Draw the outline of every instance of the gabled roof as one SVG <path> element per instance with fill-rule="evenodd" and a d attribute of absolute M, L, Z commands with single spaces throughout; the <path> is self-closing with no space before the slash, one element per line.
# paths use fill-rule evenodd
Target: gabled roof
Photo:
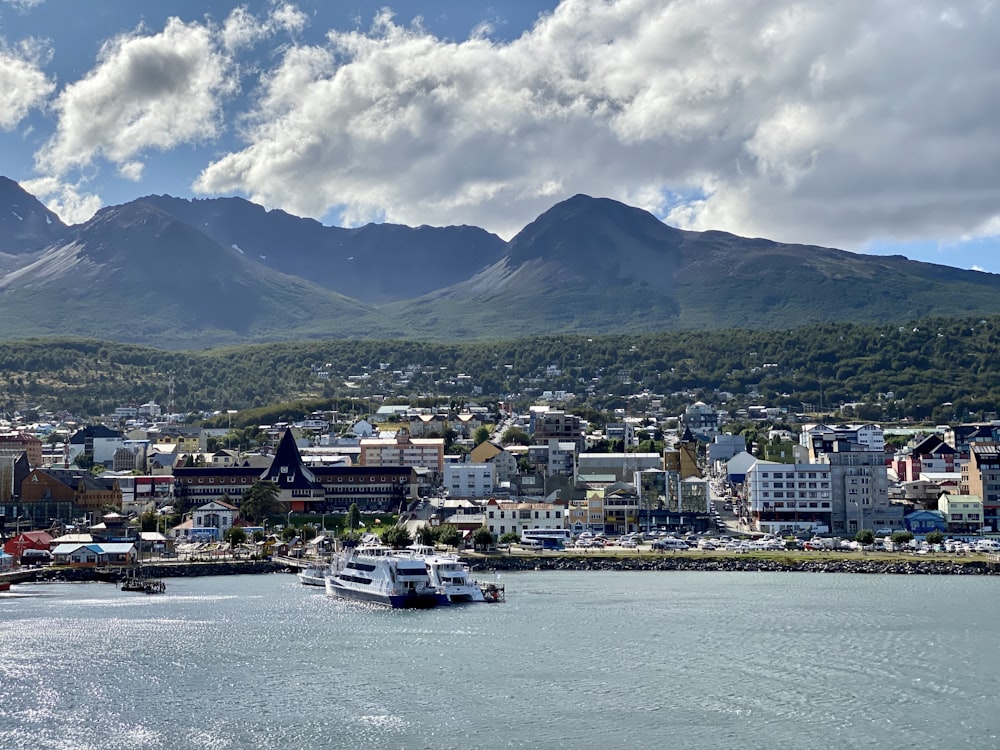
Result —
<path fill-rule="evenodd" d="M 954 455 L 957 451 L 936 435 L 929 435 L 913 447 L 913 453 L 917 455 Z"/>
<path fill-rule="evenodd" d="M 274 482 L 282 490 L 307 489 L 313 489 L 320 486 L 313 473 L 303 462 L 294 438 L 290 429 L 286 429 L 277 448 L 275 455 L 268 469 L 261 474 L 261 479 Z"/>

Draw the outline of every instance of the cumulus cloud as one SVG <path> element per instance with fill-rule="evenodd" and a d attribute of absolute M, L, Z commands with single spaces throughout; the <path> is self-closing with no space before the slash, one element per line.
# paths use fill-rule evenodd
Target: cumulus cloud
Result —
<path fill-rule="evenodd" d="M 308 24 L 308 19 L 304 13 L 291 3 L 274 3 L 264 19 L 253 14 L 244 5 L 233 9 L 223 23 L 221 32 L 223 45 L 227 50 L 233 51 L 250 47 L 280 32 L 296 35 L 302 32 Z"/>
<path fill-rule="evenodd" d="M 483 29 L 460 43 L 437 38 L 418 26 L 404 28 L 383 12 L 367 31 L 330 31 L 325 44 L 287 47 L 275 67 L 263 73 L 260 93 L 244 128 L 245 147 L 223 155 L 203 170 L 194 187 L 205 193 L 243 192 L 262 202 L 317 217 L 335 209 L 349 223 L 381 218 L 409 223 L 477 223 L 508 235 L 560 198 L 579 192 L 615 197 L 651 209 L 682 225 L 854 248 L 869 238 L 953 237 L 995 224 L 1000 140 L 995 138 L 995 102 L 1000 101 L 999 5 L 984 0 L 957 5 L 933 1 L 848 0 L 826 4 L 770 0 L 625 0 L 565 0 L 520 37 L 507 43 L 492 42 Z"/>
<path fill-rule="evenodd" d="M 84 78 L 65 87 L 54 104 L 59 119 L 54 135 L 36 156 L 36 167 L 45 175 L 60 175 L 90 165 L 95 159 L 104 158 L 116 164 L 126 176 L 141 173 L 140 155 L 147 149 L 165 150 L 187 143 L 213 139 L 220 127 L 222 100 L 236 85 L 231 73 L 231 60 L 218 49 L 211 27 L 171 18 L 160 33 L 150 34 L 141 29 L 106 42 L 101 48 L 98 63 Z"/>
<path fill-rule="evenodd" d="M 8 131 L 13 130 L 27 115 L 29 111 L 42 106 L 54 90 L 55 84 L 47 77 L 42 69 L 42 65 L 49 55 L 47 48 L 42 44 L 34 40 L 27 40 L 16 46 L 11 48 L 0 45 L 0 129 Z"/>
<path fill-rule="evenodd" d="M 81 186 L 50 176 L 20 181 L 22 187 L 40 200 L 63 221 L 68 224 L 75 224 L 87 221 L 102 207 L 102 201 L 99 195 L 82 191 Z"/>

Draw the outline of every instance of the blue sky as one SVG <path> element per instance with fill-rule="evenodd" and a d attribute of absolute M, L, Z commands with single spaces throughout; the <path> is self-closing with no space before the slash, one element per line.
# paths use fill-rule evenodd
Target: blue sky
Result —
<path fill-rule="evenodd" d="M 384 220 L 414 225 L 476 224 L 508 237 L 550 206 L 577 193 L 611 197 L 648 209 L 673 225 L 906 257 L 1000 273 L 1000 139 L 995 138 L 996 103 L 1000 101 L 1000 7 L 986 0 L 954 4 L 927 1 L 847 0 L 837 3 L 798 3 L 781 0 L 576 0 L 485 4 L 457 0 L 389 2 L 260 0 L 244 3 L 112 0 L 0 0 L 0 173 L 19 181 L 68 221 L 83 221 L 100 207 L 156 192 L 192 197 L 242 195 L 265 205 L 344 226 Z"/>

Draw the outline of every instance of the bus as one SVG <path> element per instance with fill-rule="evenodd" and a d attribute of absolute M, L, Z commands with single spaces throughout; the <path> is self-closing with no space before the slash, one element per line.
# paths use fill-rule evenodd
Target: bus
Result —
<path fill-rule="evenodd" d="M 521 534 L 521 544 L 536 549 L 563 549 L 572 536 L 568 529 L 545 528 L 536 528 L 534 529 L 524 529 Z"/>

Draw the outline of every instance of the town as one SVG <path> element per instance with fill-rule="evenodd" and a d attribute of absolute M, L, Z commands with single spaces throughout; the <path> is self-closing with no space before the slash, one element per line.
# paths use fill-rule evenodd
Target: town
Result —
<path fill-rule="evenodd" d="M 495 410 L 473 404 L 426 406 L 383 403 L 362 418 L 317 411 L 294 422 L 255 426 L 260 445 L 231 447 L 247 434 L 230 427 L 235 411 L 225 413 L 227 427 L 185 425 L 154 402 L 119 408 L 103 422 L 72 427 L 65 422 L 5 420 L 0 438 L 0 528 L 4 539 L 0 571 L 44 563 L 100 567 L 207 549 L 270 553 L 276 541 L 282 553 L 302 555 L 310 541 L 344 533 L 349 512 L 402 525 L 415 539 L 423 528 L 447 527 L 456 531 L 455 547 L 504 544 L 588 547 L 614 540 L 631 548 L 664 536 L 704 549 L 743 549 L 739 536 L 800 546 L 812 537 L 872 543 L 874 538 L 949 539 L 958 551 L 995 552 L 1000 506 L 1000 423 L 989 422 L 927 428 L 821 421 L 761 408 L 753 411 L 757 440 L 729 431 L 734 415 L 698 400 L 673 418 L 616 411 L 598 425 L 549 402 L 518 412 L 500 402 Z M 259 504 L 255 489 L 269 487 L 271 504 Z"/>

